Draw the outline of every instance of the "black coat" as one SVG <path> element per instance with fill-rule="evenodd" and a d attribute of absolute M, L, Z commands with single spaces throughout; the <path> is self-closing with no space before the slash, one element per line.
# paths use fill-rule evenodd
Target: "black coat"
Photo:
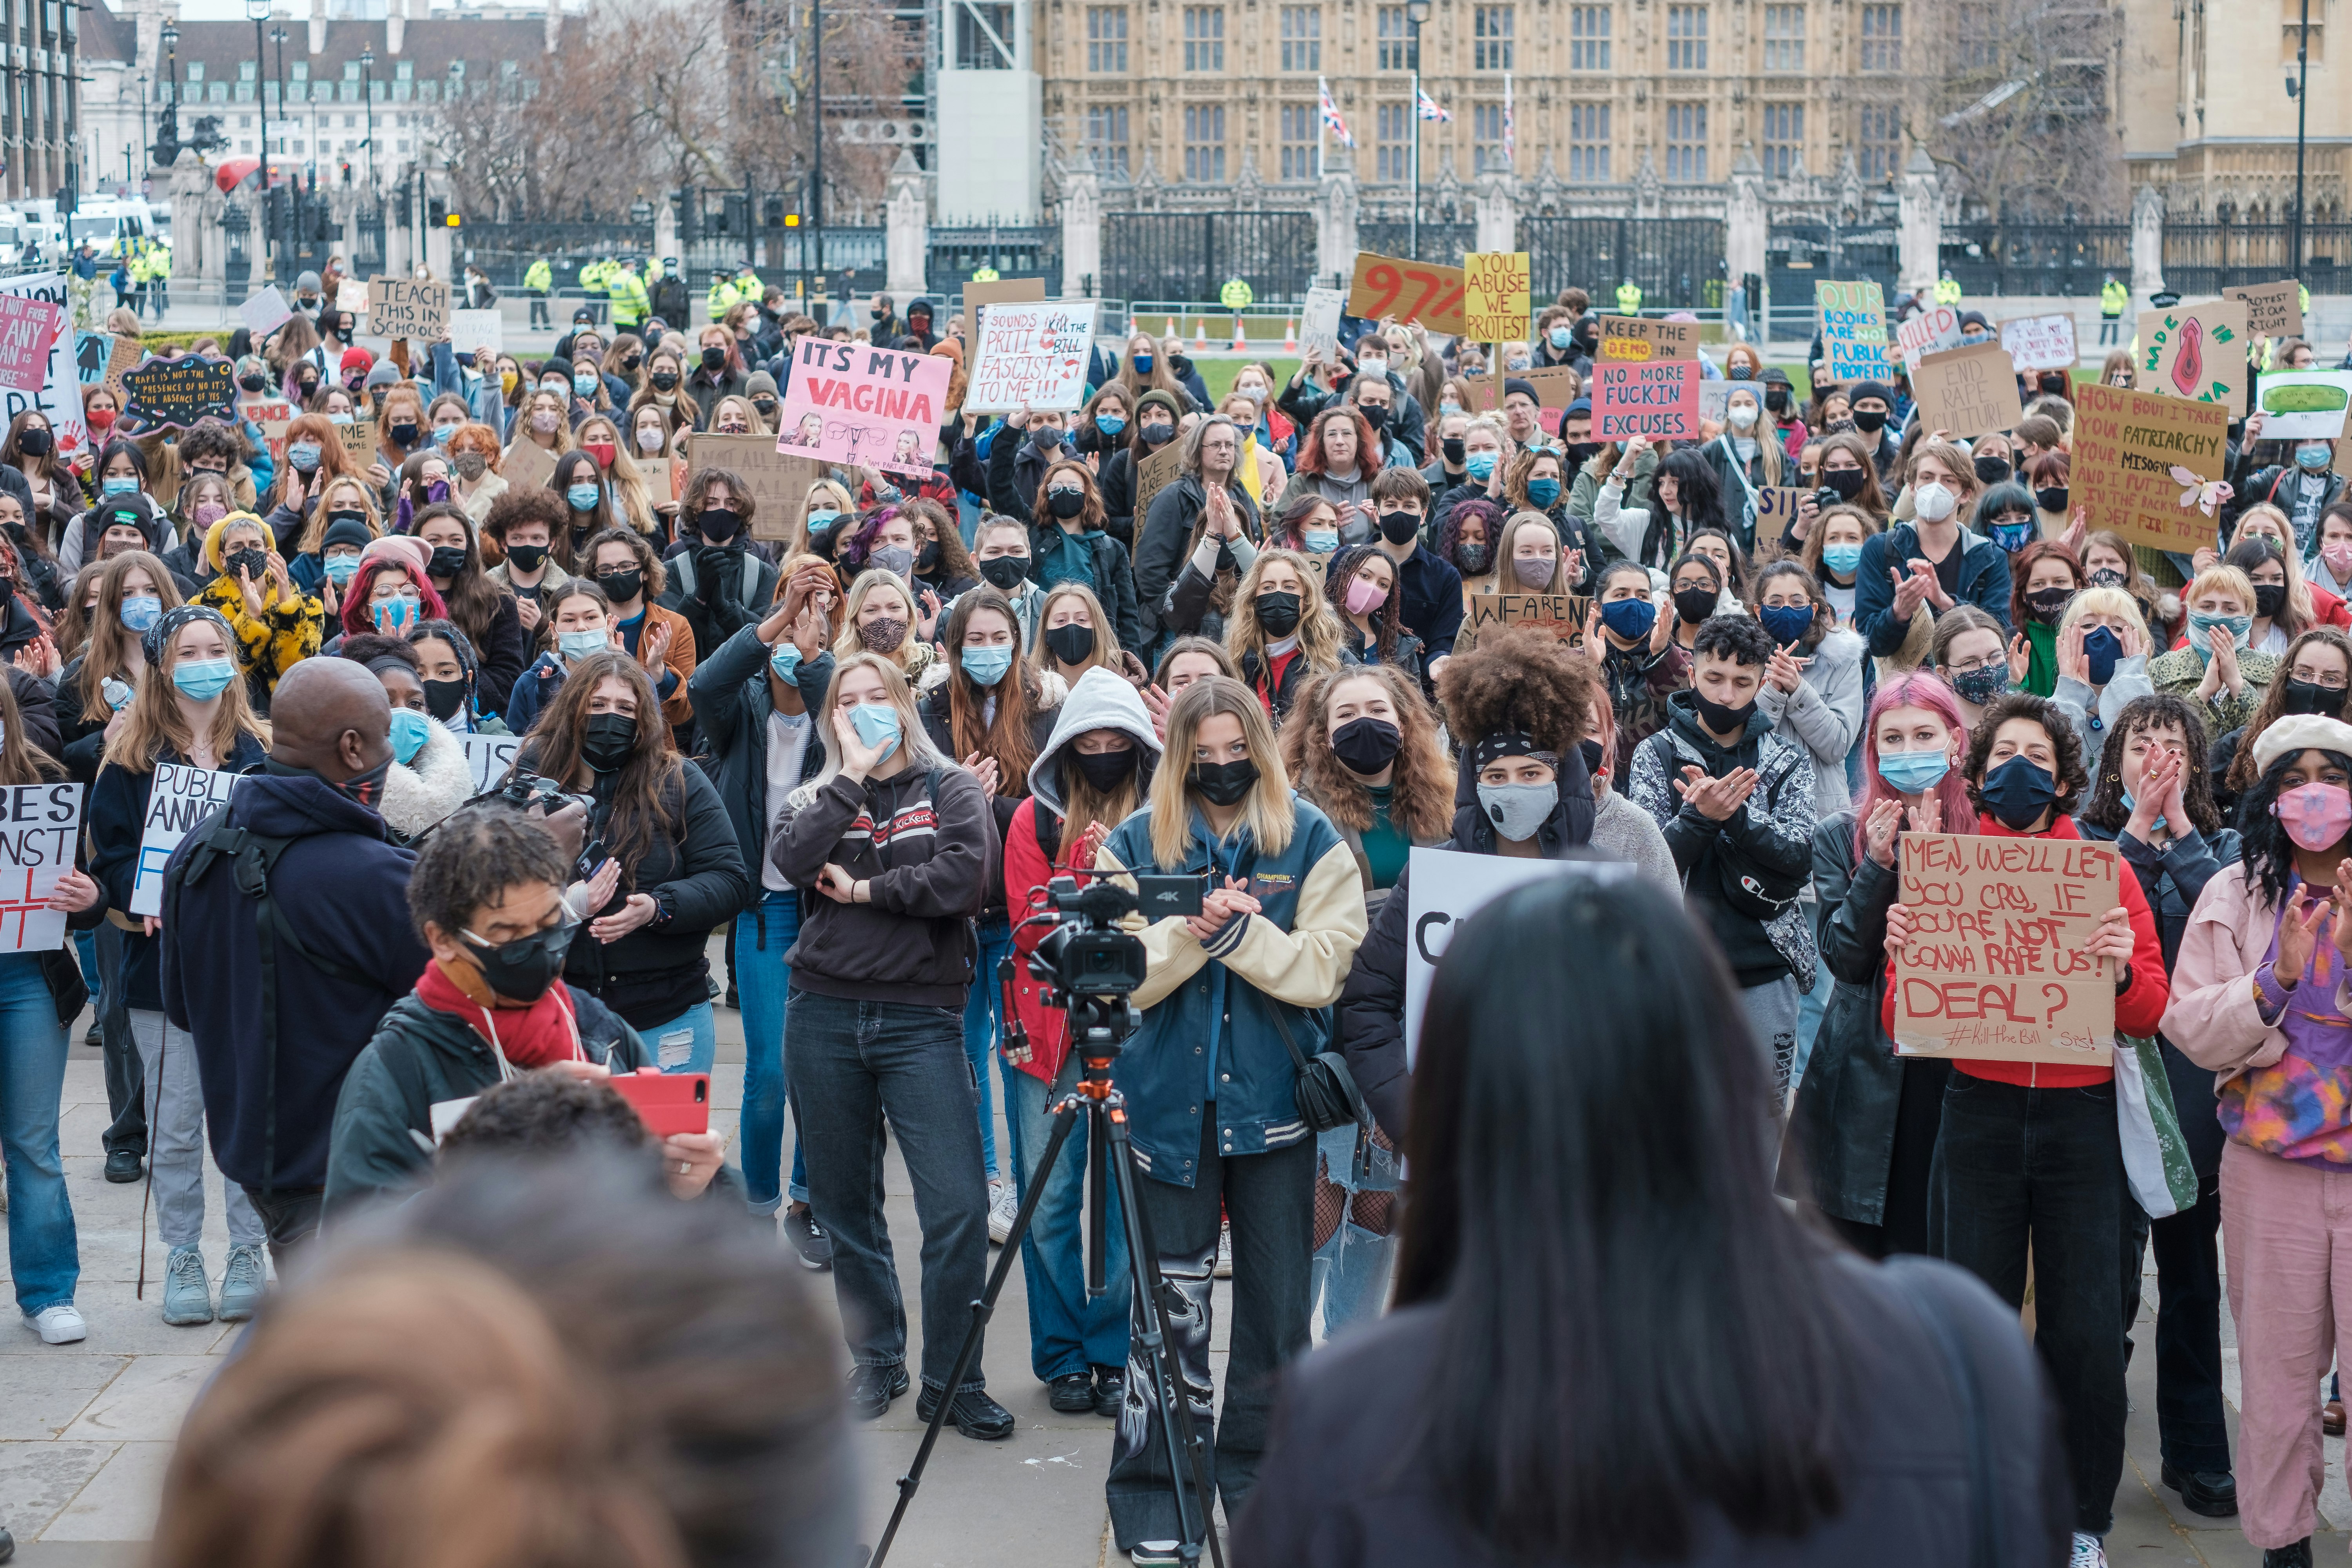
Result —
<path fill-rule="evenodd" d="M 684 617 L 694 637 L 697 661 L 709 658 L 738 631 L 761 622 L 774 593 L 778 574 L 775 564 L 750 552 L 740 536 L 726 546 L 698 545 L 667 558 L 668 583 L 656 602 Z M 745 558 L 758 563 L 747 590 Z"/>
<path fill-rule="evenodd" d="M 1206 489 L 1198 473 L 1185 473 L 1158 491 L 1139 528 L 1134 570 L 1135 589 L 1144 635 L 1152 636 L 1161 629 L 1160 614 L 1189 553 L 1193 529 L 1205 505 Z M 1257 507 L 1238 481 L 1229 479 L 1224 489 L 1245 533 L 1254 541 L 1264 537 Z"/>
<path fill-rule="evenodd" d="M 474 642 L 478 671 L 477 699 L 479 711 L 488 714 L 503 714 L 511 698 L 513 686 L 531 661 L 532 651 L 520 626 L 517 598 L 511 592 L 503 592 L 482 636 L 468 637 Z"/>
<path fill-rule="evenodd" d="M 763 864 L 771 826 L 766 806 L 766 761 L 773 700 L 768 676 L 772 649 L 759 639 L 756 626 L 738 632 L 707 660 L 698 665 L 688 682 L 688 694 L 706 751 L 701 763 L 723 800 L 756 896 L 760 882 L 755 868 Z M 822 715 L 835 663 L 831 652 L 821 649 L 816 657 L 798 664 L 794 682 L 807 714 Z M 823 746 L 813 732 L 803 752 L 800 778 L 804 782 L 822 769 Z"/>
<path fill-rule="evenodd" d="M 942 755 L 959 761 L 951 729 L 949 685 L 957 677 L 951 673 L 949 679 L 922 695 L 917 707 L 929 738 Z M 1001 868 L 1004 859 L 1004 846 L 1014 813 L 1028 795 L 1027 778 L 1001 780 L 988 800 L 996 836 L 996 865 Z M 1036 708 L 1036 693 L 1032 692 L 1032 753 L 1044 754 L 1058 717 L 1057 708 Z M 982 919 L 1003 917 L 1007 902 L 1003 877 L 989 877 Z M 1020 679 L 1024 667 L 1017 659 L 1010 675 Z M 981 978 L 992 985 L 995 978 L 992 973 Z"/>
<path fill-rule="evenodd" d="M 1121 648 L 1142 657 L 1156 623 L 1139 609 L 1136 575 L 1126 547 L 1107 530 L 1076 538 L 1092 540 L 1090 561 L 1093 590 L 1109 617 Z M 992 507 L 998 512 L 1029 524 L 1031 551 L 1030 576 L 1043 587 L 1053 586 L 1046 574 L 1050 556 L 1060 546 L 1065 531 L 1053 518 L 1037 519 L 1014 479 L 1016 462 L 1015 444 L 998 439 L 992 444 L 987 470 Z"/>

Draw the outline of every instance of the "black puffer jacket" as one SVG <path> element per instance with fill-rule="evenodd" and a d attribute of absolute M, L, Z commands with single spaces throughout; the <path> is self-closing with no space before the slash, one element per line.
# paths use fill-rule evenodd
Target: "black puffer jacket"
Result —
<path fill-rule="evenodd" d="M 947 680 L 921 696 L 918 710 L 931 742 L 943 756 L 957 757 L 950 720 L 949 683 L 958 678 L 951 672 Z M 995 833 L 996 865 L 1003 865 L 1004 844 L 1013 815 L 1028 794 L 1026 776 L 999 779 L 996 790 L 988 796 Z M 1047 678 L 1054 680 L 1052 705 L 1040 706 L 1047 694 L 1043 690 L 1031 690 L 1031 742 L 1034 756 L 1044 752 L 1051 739 L 1063 692 L 1057 677 Z M 982 918 L 1003 917 L 1007 904 L 1003 877 L 990 877 Z M 1017 661 L 1012 673 L 1022 677 L 1026 673 Z"/>

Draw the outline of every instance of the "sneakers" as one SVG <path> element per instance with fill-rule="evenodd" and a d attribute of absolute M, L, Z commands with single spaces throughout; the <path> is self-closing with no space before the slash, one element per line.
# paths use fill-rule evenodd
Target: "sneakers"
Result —
<path fill-rule="evenodd" d="M 1047 1384 L 1049 1406 L 1056 1413 L 1073 1415 L 1096 1413 L 1094 1378 L 1089 1372 L 1077 1372 L 1055 1377 Z"/>
<path fill-rule="evenodd" d="M 812 1271 L 826 1271 L 832 1268 L 833 1246 L 829 1237 L 814 1220 L 811 1205 L 805 1202 L 790 1203 L 783 1212 L 783 1230 L 802 1265 Z"/>
<path fill-rule="evenodd" d="M 166 1261 L 163 1305 L 163 1319 L 168 1325 L 184 1326 L 211 1322 L 215 1315 L 205 1263 L 199 1247 L 188 1246 L 173 1248 Z"/>
<path fill-rule="evenodd" d="M 1116 1417 L 1124 1405 L 1126 1394 L 1126 1370 L 1124 1366 L 1099 1366 L 1095 1369 L 1094 1411 L 1097 1415 L 1107 1417 Z"/>
<path fill-rule="evenodd" d="M 45 1343 L 55 1345 L 82 1342 L 87 1333 L 85 1321 L 73 1304 L 68 1302 L 51 1306 L 36 1314 L 26 1314 L 26 1322 L 37 1331 Z"/>
<path fill-rule="evenodd" d="M 1177 1542 L 1172 1541 L 1150 1541 L 1139 1542 L 1129 1552 L 1130 1563 L 1140 1568 L 1169 1568 L 1182 1563 Z"/>
<path fill-rule="evenodd" d="M 2068 1568 L 2108 1568 L 2108 1562 L 2100 1538 L 2085 1532 L 2077 1531 L 2073 1534 Z"/>
<path fill-rule="evenodd" d="M 1230 1226 L 1226 1226 L 1221 1231 L 1213 1272 L 1214 1277 L 1220 1279 L 1231 1279 L 1233 1275 L 1233 1257 Z"/>
<path fill-rule="evenodd" d="M 848 1376 L 847 1401 L 851 1413 L 856 1419 L 869 1421 L 877 1419 L 887 1411 L 891 1402 L 907 1392 L 910 1384 L 904 1364 L 883 1366 L 860 1363 L 853 1366 Z"/>
<path fill-rule="evenodd" d="M 1000 1178 L 990 1183 L 989 1213 L 989 1232 L 992 1244 L 1002 1246 L 1008 1240 L 1019 1206 L 1019 1195 L 1014 1184 Z"/>
<path fill-rule="evenodd" d="M 266 1285 L 267 1270 L 262 1249 L 259 1246 L 236 1246 L 229 1251 L 219 1294 L 218 1316 L 224 1321 L 242 1321 L 250 1319 L 258 1306 Z"/>
<path fill-rule="evenodd" d="M 138 1182 L 144 1173 L 142 1160 L 139 1153 L 127 1148 L 109 1152 L 106 1157 L 103 1174 L 109 1183 L 121 1184 Z"/>
<path fill-rule="evenodd" d="M 982 1391 L 971 1390 L 957 1394 L 949 1404 L 950 1419 L 961 1436 L 980 1440 L 993 1441 L 1010 1437 L 1015 1429 L 1015 1421 L 1010 1413 Z M 917 1415 L 928 1422 L 937 1407 L 938 1394 L 927 1385 L 918 1397 Z"/>

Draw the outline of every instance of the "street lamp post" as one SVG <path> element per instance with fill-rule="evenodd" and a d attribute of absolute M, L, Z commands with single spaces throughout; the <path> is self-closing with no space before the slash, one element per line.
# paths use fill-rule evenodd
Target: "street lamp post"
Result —
<path fill-rule="evenodd" d="M 269 273 L 274 211 L 271 195 L 268 146 L 268 111 L 263 79 L 266 71 L 263 24 L 269 18 L 271 0 L 246 0 L 247 14 L 256 27 L 256 100 L 262 122 L 258 140 L 260 188 L 263 218 L 262 254 L 264 276 Z"/>
<path fill-rule="evenodd" d="M 1411 174 L 1412 187 L 1410 226 L 1410 246 L 1412 259 L 1420 260 L 1418 230 L 1421 185 L 1420 158 L 1421 145 L 1421 86 L 1419 79 L 1419 52 L 1421 30 L 1433 13 L 1432 0 L 1408 0 L 1405 5 L 1412 97 L 1408 111 L 1412 125 Z"/>
<path fill-rule="evenodd" d="M 366 166 L 370 193 L 373 193 L 375 186 L 373 166 L 372 70 L 373 60 L 373 48 L 363 47 L 360 59 L 363 74 L 363 99 L 365 106 L 366 132 L 363 146 L 366 153 Z"/>
<path fill-rule="evenodd" d="M 152 156 L 147 130 L 148 119 L 147 115 L 149 79 L 143 72 L 136 78 L 140 93 L 141 132 L 141 156 L 152 168 Z M 126 181 L 135 178 L 129 152 L 126 149 Z"/>
<path fill-rule="evenodd" d="M 815 241 L 815 275 L 821 281 L 824 269 L 824 111 L 823 106 L 823 21 L 822 0 L 812 0 L 812 16 L 814 106 L 814 176 L 810 195 L 810 216 Z"/>
<path fill-rule="evenodd" d="M 2300 282 L 2304 258 L 2305 158 L 2305 135 L 2308 99 L 2308 36 L 2310 0 L 2302 0 L 2300 22 L 2297 37 L 2297 77 L 2287 88 L 2296 99 L 2298 106 L 2294 209 L 2290 238 L 2290 271 Z"/>

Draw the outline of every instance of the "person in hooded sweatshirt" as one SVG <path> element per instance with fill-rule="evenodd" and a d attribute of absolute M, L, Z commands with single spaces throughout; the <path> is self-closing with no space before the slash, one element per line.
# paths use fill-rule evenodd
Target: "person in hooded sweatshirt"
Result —
<path fill-rule="evenodd" d="M 407 639 L 375 632 L 345 637 L 335 656 L 360 664 L 378 679 L 391 706 L 390 738 L 394 763 L 386 776 L 377 808 L 394 844 L 411 845 L 461 806 L 474 793 L 472 768 L 463 744 L 450 730 L 435 721 L 427 708 L 422 655 Z"/>

